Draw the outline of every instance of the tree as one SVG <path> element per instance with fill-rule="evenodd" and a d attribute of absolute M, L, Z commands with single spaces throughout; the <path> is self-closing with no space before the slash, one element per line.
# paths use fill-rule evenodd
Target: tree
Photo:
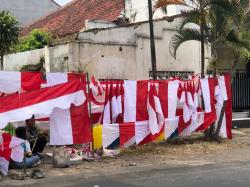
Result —
<path fill-rule="evenodd" d="M 20 30 L 20 26 L 18 21 L 17 21 L 15 17 L 11 16 L 8 11 L 4 11 L 0 12 L 0 54 L 1 62 L 0 60 L 1 70 L 3 70 L 3 61 L 4 55 L 8 52 L 9 52 L 11 47 L 18 42 L 18 38 Z"/>
<path fill-rule="evenodd" d="M 201 42 L 201 75 L 204 76 L 205 64 L 205 44 L 210 45 L 212 53 L 213 59 L 216 59 L 216 54 L 218 51 L 218 46 L 224 45 L 232 47 L 236 51 L 249 50 L 249 43 L 243 40 L 242 39 L 240 30 L 249 26 L 249 13 L 244 8 L 249 1 L 250 0 L 189 0 L 192 2 L 184 4 L 191 9 L 187 11 L 183 11 L 184 18 L 180 26 L 180 30 L 172 37 L 170 44 L 170 51 L 172 56 L 176 58 L 176 53 L 181 44 L 187 41 L 193 40 Z M 167 6 L 172 4 L 178 2 L 183 5 L 183 2 L 171 0 L 158 0 L 162 6 Z M 192 24 L 197 25 L 197 28 L 191 28 L 186 26 Z M 244 26 L 239 24 L 240 23 L 244 23 Z"/>
<path fill-rule="evenodd" d="M 28 51 L 29 50 L 40 49 L 47 45 L 50 45 L 52 42 L 52 35 L 49 33 L 43 30 L 39 29 L 33 29 L 28 36 L 20 38 L 19 41 L 19 43 L 13 47 L 13 51 L 18 52 Z"/>
<path fill-rule="evenodd" d="M 187 41 L 193 40 L 201 42 L 201 72 L 202 78 L 204 75 L 205 64 L 204 53 L 204 48 L 205 44 L 210 45 L 211 48 L 212 59 L 216 65 L 218 55 L 220 51 L 220 46 L 224 45 L 234 49 L 235 55 L 238 59 L 241 53 L 248 54 L 250 47 L 250 36 L 249 38 L 250 23 L 249 0 L 190 0 L 191 4 L 186 4 L 186 6 L 190 6 L 190 10 L 184 12 L 184 18 L 181 24 L 180 29 L 172 38 L 170 44 L 170 51 L 172 56 L 176 57 L 177 50 L 181 44 Z M 215 132 L 216 137 L 218 137 L 225 108 L 225 102 L 221 112 L 220 119 Z M 173 0 L 157 0 L 162 3 L 159 7 L 168 5 L 172 4 Z M 191 24 L 197 25 L 195 27 L 186 27 Z M 214 129 L 212 127 L 209 135 L 213 134 Z M 216 72 L 214 69 L 214 74 Z"/>

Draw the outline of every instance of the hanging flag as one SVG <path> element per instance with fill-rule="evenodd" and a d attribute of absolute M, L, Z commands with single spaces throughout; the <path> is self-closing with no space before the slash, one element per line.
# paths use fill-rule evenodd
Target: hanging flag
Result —
<path fill-rule="evenodd" d="M 115 149 L 119 147 L 120 143 L 119 140 L 120 142 L 120 135 L 119 124 L 103 124 L 102 135 L 103 148 L 106 149 Z"/>
<path fill-rule="evenodd" d="M 156 88 L 154 84 L 151 84 L 148 96 L 148 102 L 147 106 L 149 118 L 149 127 L 152 134 L 153 135 L 159 133 L 164 124 L 164 116 L 162 110 L 161 104 L 160 101 Z"/>
<path fill-rule="evenodd" d="M 46 88 L 31 92 L 27 92 L 19 94 L 12 95 L 0 98 L 0 129 L 4 128 L 9 122 L 16 122 L 23 121 L 30 118 L 33 114 L 39 116 L 48 116 L 52 113 L 55 108 L 66 109 L 70 108 L 71 104 L 73 104 L 76 106 L 82 105 L 86 99 L 83 89 L 82 85 L 77 81 L 67 83 L 52 87 Z"/>
<path fill-rule="evenodd" d="M 220 116 L 221 110 L 223 106 L 223 103 L 226 102 L 226 105 L 221 127 L 219 135 L 224 138 L 227 138 L 232 139 L 232 131 L 231 133 L 232 125 L 232 103 L 231 84 L 230 75 L 226 74 L 226 75 L 218 77 L 218 87 L 219 91 L 216 96 L 216 103 L 217 125 Z"/>
<path fill-rule="evenodd" d="M 103 114 L 103 120 L 102 124 L 111 124 L 112 120 L 111 118 L 112 118 L 110 103 L 110 87 L 108 81 L 106 82 L 105 93 L 105 99 L 104 110 L 102 116 Z"/>
<path fill-rule="evenodd" d="M 17 162 L 22 162 L 24 157 L 24 149 L 20 146 L 25 143 L 25 141 L 9 134 L 4 132 L 0 132 L 0 171 L 6 176 L 8 173 L 8 171 L 10 159 Z"/>
<path fill-rule="evenodd" d="M 119 124 L 120 136 L 120 145 L 121 147 L 125 147 L 126 148 L 131 146 L 135 144 L 136 140 L 135 139 L 135 123 L 131 122 L 132 123 L 125 123 Z"/>
<path fill-rule="evenodd" d="M 114 83 L 115 82 L 111 81 L 110 90 L 110 97 L 111 109 L 112 123 L 116 123 L 117 118 L 119 114 L 119 113 L 118 109 L 119 110 L 117 102 L 117 92 L 116 94 L 117 88 L 115 88 L 119 85 L 116 84 L 116 87 L 114 87 Z"/>
<path fill-rule="evenodd" d="M 81 144 L 91 142 L 92 139 L 90 122 L 88 110 L 88 104 L 86 99 L 83 104 L 79 106 L 72 106 L 67 109 L 55 109 L 50 116 L 50 145 L 62 145 Z M 84 84 L 86 80 L 85 74 L 64 73 L 47 73 L 47 86 L 51 86 L 69 82 L 76 81 L 82 84 L 84 90 L 86 90 L 86 84 Z"/>
<path fill-rule="evenodd" d="M 40 72 L 24 72 L 0 71 L 0 92 L 7 93 L 7 94 L 11 93 L 27 91 L 32 91 L 37 90 L 41 88 L 42 80 L 42 73 Z"/>
<path fill-rule="evenodd" d="M 151 134 L 149 130 L 148 115 L 147 107 L 148 89 L 148 81 L 129 81 L 125 80 L 124 83 L 124 123 L 129 122 L 135 122 L 135 128 L 136 144 L 142 145 L 151 142 Z"/>
<path fill-rule="evenodd" d="M 123 123 L 123 112 L 124 98 L 124 94 L 123 83 L 121 82 L 119 83 L 121 84 L 117 83 L 116 95 L 117 101 L 118 115 L 116 121 L 118 123 Z"/>

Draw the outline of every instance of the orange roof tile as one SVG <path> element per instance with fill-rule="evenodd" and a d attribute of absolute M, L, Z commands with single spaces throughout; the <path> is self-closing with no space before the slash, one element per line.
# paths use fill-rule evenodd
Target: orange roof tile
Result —
<path fill-rule="evenodd" d="M 29 32 L 36 28 L 40 28 L 57 35 L 62 37 L 63 36 L 71 34 L 76 33 L 83 29 L 85 25 L 85 20 L 92 20 L 96 19 L 108 21 L 115 21 L 121 13 L 124 8 L 124 0 L 74 0 L 73 2 L 69 3 L 52 13 L 24 27 L 21 33 L 22 36 L 28 35 Z"/>

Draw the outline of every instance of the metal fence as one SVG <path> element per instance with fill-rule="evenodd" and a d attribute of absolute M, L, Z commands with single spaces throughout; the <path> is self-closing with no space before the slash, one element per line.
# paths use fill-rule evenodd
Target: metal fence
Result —
<path fill-rule="evenodd" d="M 232 87 L 233 99 L 233 110 L 235 111 L 250 110 L 250 75 L 246 73 L 236 73 L 234 78 Z"/>

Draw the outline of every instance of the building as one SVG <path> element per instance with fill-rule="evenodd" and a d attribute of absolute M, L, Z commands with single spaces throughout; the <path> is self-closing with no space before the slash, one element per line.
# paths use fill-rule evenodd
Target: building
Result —
<path fill-rule="evenodd" d="M 55 1 L 51 0 L 0 0 L 0 11 L 9 11 L 12 15 L 16 17 L 19 22 L 23 25 L 30 23 L 41 17 L 46 15 L 51 12 L 56 10 L 60 7 Z"/>
<path fill-rule="evenodd" d="M 148 20 L 148 0 L 74 0 L 67 4 L 58 10 L 40 19 L 25 27 L 22 32 L 22 35 L 27 35 L 31 31 L 36 28 L 41 28 L 50 32 L 62 38 L 71 35 L 76 34 L 82 31 L 91 29 L 96 28 L 106 28 L 112 26 L 118 25 L 122 25 L 128 23 L 132 23 L 144 21 Z M 180 13 L 180 9 L 184 8 L 180 6 L 169 6 L 167 11 L 169 16 L 175 15 Z M 158 19 L 167 16 L 166 12 L 157 9 L 154 13 L 154 19 Z M 153 0 L 153 4 L 154 2 L 157 0 Z"/>
<path fill-rule="evenodd" d="M 4 63 L 5 70 L 16 70 L 20 69 L 22 65 L 29 63 L 38 63 L 40 57 L 45 57 L 45 61 L 46 71 L 53 72 L 82 71 L 86 71 L 94 75 L 98 78 L 131 79 L 148 79 L 151 69 L 150 46 L 149 23 L 146 21 L 121 26 L 117 26 L 106 28 L 98 28 L 80 32 L 74 41 L 62 43 L 54 46 L 46 47 L 42 49 L 7 55 L 5 56 Z M 189 72 L 200 73 L 200 46 L 199 42 L 193 41 L 187 42 L 182 45 L 178 51 L 176 60 L 171 56 L 169 50 L 169 42 L 174 32 L 178 30 L 178 26 L 181 18 L 172 17 L 159 19 L 154 22 L 155 28 L 155 37 L 156 49 L 157 67 L 158 71 L 166 71 L 169 73 L 177 72 L 182 73 Z"/>

